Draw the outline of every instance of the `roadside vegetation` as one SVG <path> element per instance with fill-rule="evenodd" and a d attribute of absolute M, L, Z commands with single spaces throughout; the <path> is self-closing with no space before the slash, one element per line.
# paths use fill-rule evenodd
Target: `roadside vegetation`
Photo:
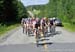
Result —
<path fill-rule="evenodd" d="M 3 25 L 5 26 L 0 26 L 0 36 L 4 34 L 12 29 L 14 29 L 19 26 L 21 25 L 19 24 L 13 24 L 9 26 Z"/>
<path fill-rule="evenodd" d="M 50 2 L 47 4 L 46 5 L 38 5 L 36 6 L 34 5 L 34 6 L 30 6 L 28 7 L 29 10 L 33 11 L 34 9 L 39 10 L 40 12 L 38 15 L 35 16 L 43 17 L 43 16 L 49 17 L 49 18 L 56 17 L 62 20 L 62 22 L 64 22 L 65 24 L 64 24 L 64 28 L 66 28 L 66 29 L 70 29 L 71 31 L 75 31 L 75 0 L 50 0 Z M 67 23 L 67 24 L 66 24 Z"/>
<path fill-rule="evenodd" d="M 74 24 L 64 23 L 63 24 L 65 29 L 66 29 L 71 32 L 75 32 L 75 25 Z"/>
<path fill-rule="evenodd" d="M 45 16 L 51 18 L 52 17 L 56 17 L 62 20 L 63 24 L 64 24 L 64 28 L 70 31 L 75 32 L 75 0 L 50 0 L 50 2 L 48 4 L 44 5 L 40 5 L 28 6 L 27 8 L 20 2 L 22 1 L 14 0 L 7 0 L 9 1 L 5 0 L 0 0 L 0 35 L 16 27 L 17 27 L 20 22 L 22 18 L 27 18 L 28 16 L 27 10 L 29 10 L 33 12 L 33 14 L 34 12 L 36 16 L 41 17 Z M 32 11 L 35 9 L 37 12 L 37 13 Z"/>
<path fill-rule="evenodd" d="M 9 1 L 5 0 L 0 0 L 0 35 L 3 34 L 8 31 L 16 27 L 20 24 L 21 20 L 21 18 L 25 17 L 26 18 L 28 16 L 26 8 L 24 6 L 20 1 L 16 0 L 7 0 Z"/>

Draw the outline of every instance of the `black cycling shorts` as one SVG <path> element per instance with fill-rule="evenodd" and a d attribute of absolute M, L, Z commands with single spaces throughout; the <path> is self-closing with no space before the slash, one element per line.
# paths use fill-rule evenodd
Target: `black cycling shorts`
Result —
<path fill-rule="evenodd" d="M 46 26 L 43 22 L 42 26 Z"/>
<path fill-rule="evenodd" d="M 35 28 L 41 27 L 40 26 L 40 24 L 35 24 Z"/>

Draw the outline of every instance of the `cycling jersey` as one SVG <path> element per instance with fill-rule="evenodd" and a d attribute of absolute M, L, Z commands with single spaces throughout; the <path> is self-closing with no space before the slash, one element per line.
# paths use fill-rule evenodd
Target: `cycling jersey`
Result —
<path fill-rule="evenodd" d="M 34 24 L 36 24 L 36 20 L 34 19 L 31 20 L 32 24 L 36 25 Z"/>
<path fill-rule="evenodd" d="M 40 24 L 40 19 L 36 19 L 36 24 Z"/>
<path fill-rule="evenodd" d="M 40 19 L 37 18 L 36 21 L 35 28 L 41 27 L 40 26 Z"/>
<path fill-rule="evenodd" d="M 40 23 L 45 26 L 46 21 L 44 20 L 46 19 L 41 19 L 41 22 Z"/>
<path fill-rule="evenodd" d="M 50 20 L 50 24 L 53 25 L 53 20 Z"/>
<path fill-rule="evenodd" d="M 25 18 L 23 18 L 21 22 L 23 24 L 27 23 L 26 22 Z"/>

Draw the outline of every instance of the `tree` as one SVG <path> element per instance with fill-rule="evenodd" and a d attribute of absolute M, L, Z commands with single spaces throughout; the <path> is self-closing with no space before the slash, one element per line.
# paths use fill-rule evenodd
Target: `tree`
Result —
<path fill-rule="evenodd" d="M 21 2 L 22 1 L 14 0 L 0 0 L 0 23 L 7 24 L 13 22 L 17 22 L 18 21 L 23 17 L 27 17 L 27 11 L 25 7 Z"/>
<path fill-rule="evenodd" d="M 17 4 L 18 10 L 18 19 L 20 19 L 24 17 L 25 18 L 29 17 L 28 16 L 27 10 L 23 4 L 22 4 L 19 0 Z"/>

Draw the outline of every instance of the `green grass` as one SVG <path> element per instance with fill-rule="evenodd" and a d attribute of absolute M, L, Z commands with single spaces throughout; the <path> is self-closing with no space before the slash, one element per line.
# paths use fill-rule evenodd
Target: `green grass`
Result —
<path fill-rule="evenodd" d="M 66 29 L 71 32 L 75 32 L 75 25 L 68 23 L 63 23 L 65 29 Z"/>
<path fill-rule="evenodd" d="M 0 27 L 0 36 L 7 32 L 7 31 L 11 31 L 10 30 L 15 28 L 19 26 L 21 24 L 13 24 L 15 25 L 5 26 L 7 25 L 1 26 Z"/>

